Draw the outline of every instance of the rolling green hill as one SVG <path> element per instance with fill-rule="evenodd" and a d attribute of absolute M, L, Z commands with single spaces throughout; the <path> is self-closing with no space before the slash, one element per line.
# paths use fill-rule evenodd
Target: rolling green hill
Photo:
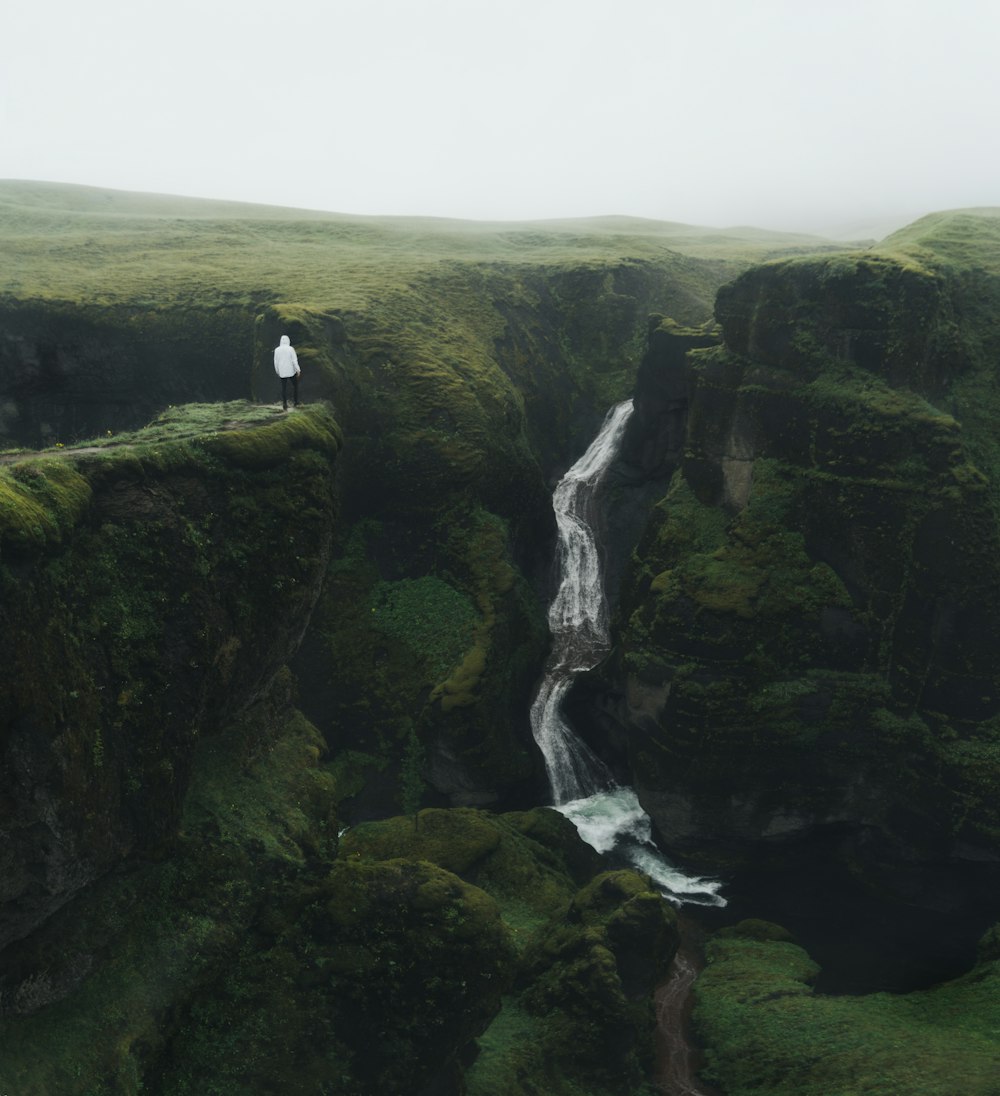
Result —
<path fill-rule="evenodd" d="M 0 181 L 0 243 L 6 260 L 0 273 L 0 294 L 84 302 L 148 302 L 162 308 L 177 300 L 259 302 L 280 299 L 366 309 L 395 289 L 405 288 L 416 275 L 448 263 L 539 265 L 611 263 L 625 259 L 666 263 L 679 254 L 719 262 L 745 263 L 777 255 L 834 246 L 816 238 L 749 229 L 717 230 L 624 217 L 609 217 L 567 221 L 487 223 L 427 218 L 381 218 L 112 191 L 56 184 Z"/>

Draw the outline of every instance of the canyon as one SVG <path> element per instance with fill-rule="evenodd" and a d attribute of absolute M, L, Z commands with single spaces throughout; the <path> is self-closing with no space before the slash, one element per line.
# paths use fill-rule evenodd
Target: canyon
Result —
<path fill-rule="evenodd" d="M 852 247 L 746 230 L 729 233 L 621 219 L 509 226 L 353 218 L 214 203 L 143 204 L 141 197 L 40 184 L 0 184 L 0 239 L 10 259 L 0 284 L 0 774 L 0 1086 L 19 1093 L 396 1093 L 418 1096 L 642 1095 L 657 1076 L 655 999 L 680 944 L 677 911 L 697 922 L 706 965 L 693 981 L 693 1031 L 704 1083 L 723 1093 L 990 1092 L 1000 1060 L 996 1029 L 1000 727 L 998 679 L 1000 323 L 1000 215 L 994 210 L 934 214 L 879 243 Z M 660 855 L 727 903 L 698 905 L 658 883 L 655 870 L 588 846 L 559 804 L 531 728 L 531 704 L 547 663 L 558 538 L 551 493 L 623 399 L 635 405 L 602 479 L 595 527 L 608 602 L 606 655 L 568 682 L 562 713 L 616 787 L 629 787 Z M 303 408 L 282 413 L 269 354 L 288 333 L 303 365 Z"/>

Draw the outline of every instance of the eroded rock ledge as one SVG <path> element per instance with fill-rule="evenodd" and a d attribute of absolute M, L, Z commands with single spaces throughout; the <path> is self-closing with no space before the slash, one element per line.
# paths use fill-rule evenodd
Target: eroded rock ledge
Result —
<path fill-rule="evenodd" d="M 212 733 L 262 693 L 299 644 L 325 571 L 335 519 L 333 471 L 341 434 L 328 409 L 319 405 L 283 419 L 270 409 L 255 409 L 249 426 L 250 405 L 239 403 L 171 412 L 128 444 L 23 456 L 4 466 L 0 489 L 0 888 L 0 946 L 26 933 L 79 890 L 128 857 L 150 855 L 173 837 L 188 784 L 192 754 L 198 737 Z M 186 414 L 193 420 L 186 437 L 181 418 Z"/>
<path fill-rule="evenodd" d="M 972 893 L 986 894 L 999 866 L 995 841 L 1000 831 L 990 774 L 1000 722 L 1000 676 L 995 655 L 1000 634 L 1000 537 L 993 500 L 995 470 L 984 464 L 972 382 L 989 364 L 977 351 L 978 332 L 954 322 L 965 306 L 962 283 L 904 258 L 853 256 L 769 264 L 749 271 L 719 293 L 717 313 L 725 344 L 717 349 L 684 346 L 686 334 L 662 325 L 641 371 L 636 403 L 658 408 L 631 447 L 648 475 L 675 472 L 644 533 L 623 590 L 621 636 L 600 703 L 604 727 L 623 737 L 640 796 L 671 848 L 710 864 L 743 864 L 824 829 L 843 833 L 841 854 L 861 872 L 915 901 L 941 903 L 941 881 L 931 864 L 966 864 Z M 951 879 L 949 902 L 958 908 L 970 893 Z"/>

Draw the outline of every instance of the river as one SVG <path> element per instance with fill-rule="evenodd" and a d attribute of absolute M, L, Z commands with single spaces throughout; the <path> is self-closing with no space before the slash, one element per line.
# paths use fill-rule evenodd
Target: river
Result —
<path fill-rule="evenodd" d="M 580 836 L 599 852 L 609 854 L 648 875 L 666 899 L 675 905 L 726 906 L 717 880 L 688 875 L 669 861 L 652 838 L 651 822 L 632 788 L 617 783 L 609 769 L 574 731 L 563 714 L 562 703 L 576 676 L 596 666 L 610 650 L 609 610 L 604 581 L 604 567 L 597 533 L 601 483 L 618 450 L 633 407 L 630 400 L 612 407 L 594 441 L 558 484 L 552 497 L 558 529 L 558 589 L 547 614 L 553 645 L 530 714 L 533 735 L 544 757 L 554 806 L 574 823 Z M 688 1041 L 690 991 L 697 972 L 697 953 L 685 939 L 673 962 L 668 978 L 656 992 L 657 1036 L 657 1084 L 664 1096 L 707 1096 L 711 1090 L 696 1081 L 697 1058 Z"/>
<path fill-rule="evenodd" d="M 667 899 L 676 904 L 725 906 L 718 880 L 688 875 L 671 863 L 652 839 L 651 823 L 632 788 L 618 784 L 607 767 L 569 726 L 561 705 L 576 676 L 596 666 L 610 650 L 609 611 L 603 576 L 604 567 L 596 530 L 601 483 L 618 450 L 633 407 L 631 399 L 612 407 L 593 443 L 558 483 L 552 498 L 558 529 L 558 589 L 547 613 L 553 646 L 530 715 L 533 736 L 543 755 L 555 808 L 572 820 L 583 839 L 601 853 L 610 853 L 649 876 Z"/>

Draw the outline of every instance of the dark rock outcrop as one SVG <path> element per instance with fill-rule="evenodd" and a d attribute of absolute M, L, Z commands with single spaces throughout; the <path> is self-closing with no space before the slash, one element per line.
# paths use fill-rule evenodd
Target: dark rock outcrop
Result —
<path fill-rule="evenodd" d="M 22 459 L 0 483 L 0 584 L 0 834 L 0 946 L 22 936 L 82 888 L 127 858 L 154 855 L 173 837 L 186 791 L 195 743 L 260 695 L 298 646 L 325 572 L 336 516 L 332 471 L 341 436 L 328 410 L 318 406 L 290 419 L 176 441 Z M 240 415 L 243 404 L 213 408 L 217 425 Z"/>
<path fill-rule="evenodd" d="M 685 362 L 689 351 L 717 346 L 720 340 L 718 334 L 710 331 L 684 328 L 672 320 L 653 315 L 650 320 L 648 347 L 637 372 L 633 414 L 624 435 L 619 462 L 635 470 L 635 478 L 641 480 L 668 480 L 683 456 L 687 432 L 688 407 L 692 394 L 692 375 Z"/>
<path fill-rule="evenodd" d="M 756 268 L 719 293 L 717 312 L 726 346 L 675 354 L 676 336 L 656 333 L 637 390 L 637 404 L 661 409 L 639 425 L 630 450 L 649 476 L 678 466 L 640 541 L 622 596 L 620 640 L 613 661 L 583 686 L 600 699 L 598 720 L 627 742 L 629 764 L 643 802 L 671 849 L 717 864 L 743 864 L 820 830 L 835 828 L 845 836 L 841 853 L 862 874 L 915 902 L 941 902 L 933 863 L 960 862 L 970 869 L 952 904 L 983 899 L 1000 864 L 994 848 L 1000 824 L 988 774 L 1000 714 L 1000 679 L 995 654 L 1000 636 L 1000 531 L 993 502 L 997 469 L 980 463 L 986 453 L 973 411 L 965 432 L 963 394 L 986 365 L 974 352 L 980 333 L 955 326 L 964 305 L 961 285 L 912 261 L 880 256 L 785 262 Z"/>
<path fill-rule="evenodd" d="M 0 304 L 0 438 L 5 444 L 38 447 L 139 427 L 167 406 L 202 401 L 246 398 L 250 393 L 245 364 L 252 351 L 253 317 L 245 309 L 187 306 L 174 312 L 145 307 L 3 300 Z"/>

